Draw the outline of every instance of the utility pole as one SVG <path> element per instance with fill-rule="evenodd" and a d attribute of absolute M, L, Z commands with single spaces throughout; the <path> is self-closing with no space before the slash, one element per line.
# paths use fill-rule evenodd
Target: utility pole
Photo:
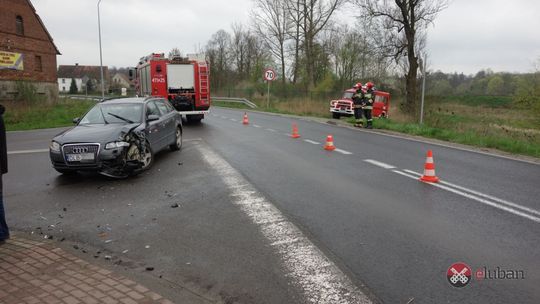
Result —
<path fill-rule="evenodd" d="M 98 0 L 97 8 L 98 12 L 98 31 L 99 39 L 100 59 L 100 64 L 101 84 L 101 88 L 102 98 L 105 98 L 104 81 L 103 63 L 102 60 L 102 51 L 101 36 L 100 17 L 100 6 L 101 0 Z"/>

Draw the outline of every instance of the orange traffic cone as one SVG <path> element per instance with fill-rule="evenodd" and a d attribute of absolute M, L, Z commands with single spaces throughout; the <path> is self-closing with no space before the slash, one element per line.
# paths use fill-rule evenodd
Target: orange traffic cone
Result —
<path fill-rule="evenodd" d="M 296 124 L 293 124 L 292 127 L 292 133 L 291 137 L 294 138 L 300 138 L 300 136 L 298 132 L 298 128 Z"/>
<path fill-rule="evenodd" d="M 421 181 L 435 183 L 439 181 L 439 179 L 435 174 L 435 165 L 433 159 L 433 155 L 431 150 L 428 150 L 424 169 L 424 174 L 420 179 Z"/>
<path fill-rule="evenodd" d="M 332 151 L 336 149 L 333 142 L 333 137 L 332 135 L 328 135 L 326 141 L 326 143 L 324 149 L 328 151 Z"/>
<path fill-rule="evenodd" d="M 243 121 L 241 122 L 245 125 L 248 125 L 249 123 L 248 117 L 246 112 L 245 114 L 244 112 Z"/>

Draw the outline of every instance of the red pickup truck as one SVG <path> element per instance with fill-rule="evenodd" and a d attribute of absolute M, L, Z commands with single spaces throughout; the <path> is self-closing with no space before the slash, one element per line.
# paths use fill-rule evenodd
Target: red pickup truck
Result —
<path fill-rule="evenodd" d="M 352 98 L 355 92 L 353 88 L 344 91 L 342 98 L 335 100 L 330 100 L 330 112 L 332 112 L 332 117 L 338 120 L 341 116 L 345 116 L 349 117 L 354 115 L 354 110 Z M 388 115 L 390 104 L 390 93 L 385 92 L 381 91 L 375 91 L 374 93 L 375 97 L 372 114 L 374 118 L 375 117 L 383 118 L 388 117 Z"/>

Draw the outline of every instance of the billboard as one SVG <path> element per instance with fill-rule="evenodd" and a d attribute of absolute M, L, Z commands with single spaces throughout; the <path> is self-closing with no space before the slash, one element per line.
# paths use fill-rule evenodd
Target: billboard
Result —
<path fill-rule="evenodd" d="M 0 51 L 0 69 L 24 70 L 24 61 L 23 63 L 24 55 L 21 53 L 17 53 L 2 51 Z"/>

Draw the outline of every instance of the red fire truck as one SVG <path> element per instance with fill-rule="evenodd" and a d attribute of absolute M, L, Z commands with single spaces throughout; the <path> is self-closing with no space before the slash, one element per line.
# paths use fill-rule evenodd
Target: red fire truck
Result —
<path fill-rule="evenodd" d="M 354 115 L 354 110 L 352 97 L 356 91 L 352 88 L 344 91 L 342 98 L 335 100 L 330 100 L 330 112 L 332 112 L 332 117 L 338 120 L 341 116 L 345 116 L 349 117 Z M 373 111 L 372 113 L 373 117 L 383 118 L 388 117 L 388 114 L 390 106 L 390 93 L 385 92 L 381 91 L 374 91 L 375 98 L 373 106 Z"/>
<path fill-rule="evenodd" d="M 166 58 L 164 54 L 153 53 L 149 55 L 141 58 L 135 69 L 136 85 L 136 91 L 139 96 L 160 96 L 168 99 L 180 114 L 185 115 L 187 120 L 197 122 L 204 118 L 204 115 L 209 113 L 209 108 L 211 103 L 209 85 L 209 66 L 205 59 L 197 56 Z M 130 74 L 134 73 L 130 70 Z"/>

